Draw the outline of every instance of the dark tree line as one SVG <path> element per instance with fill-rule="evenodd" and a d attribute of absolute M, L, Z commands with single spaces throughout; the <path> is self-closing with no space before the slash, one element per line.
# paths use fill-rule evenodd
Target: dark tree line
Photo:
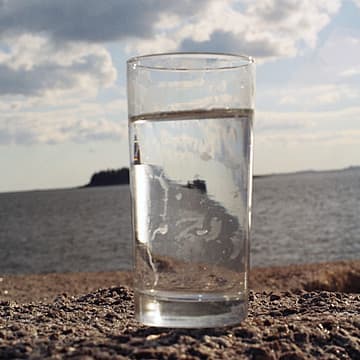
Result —
<path fill-rule="evenodd" d="M 127 168 L 120 168 L 122 169 L 115 170 L 111 170 L 101 171 L 94 174 L 92 176 L 90 182 L 84 187 L 103 186 L 118 185 L 129 184 L 129 169 Z"/>

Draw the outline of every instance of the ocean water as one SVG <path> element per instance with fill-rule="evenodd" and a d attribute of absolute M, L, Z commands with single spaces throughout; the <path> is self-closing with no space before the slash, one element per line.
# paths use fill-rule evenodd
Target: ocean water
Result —
<path fill-rule="evenodd" d="M 130 269 L 132 265 L 132 252 L 129 186 L 115 186 L 111 187 L 6 193 L 0 193 L 0 274 L 123 270 Z M 251 266 L 267 266 L 318 262 L 360 258 L 360 168 L 352 168 L 343 171 L 315 172 L 262 177 L 254 179 L 253 214 L 251 248 Z"/>

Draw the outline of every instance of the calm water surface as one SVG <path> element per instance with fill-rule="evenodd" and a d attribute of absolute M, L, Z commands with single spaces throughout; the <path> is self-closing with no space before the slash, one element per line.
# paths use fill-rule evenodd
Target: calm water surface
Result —
<path fill-rule="evenodd" d="M 52 272 L 121 270 L 130 268 L 132 253 L 129 187 L 124 186 L 98 188 L 7 193 L 0 193 L 0 274 L 13 273 L 37 273 Z M 282 175 L 257 178 L 254 183 L 253 214 L 253 228 L 251 246 L 251 262 L 253 266 L 279 265 L 360 258 L 360 167 L 343 171 L 324 172 Z"/>

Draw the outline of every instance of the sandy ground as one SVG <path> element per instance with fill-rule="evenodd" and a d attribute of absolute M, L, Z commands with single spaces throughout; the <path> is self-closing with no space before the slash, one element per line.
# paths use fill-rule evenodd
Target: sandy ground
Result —
<path fill-rule="evenodd" d="M 283 291 L 300 289 L 310 291 L 321 290 L 360 293 L 360 260 L 355 261 L 345 261 L 339 262 L 288 266 L 282 267 L 260 268 L 251 269 L 250 277 L 250 288 L 255 291 Z M 132 274 L 128 272 L 98 272 L 96 273 L 74 273 L 27 275 L 0 275 L 0 300 L 11 300 L 23 303 L 34 301 L 51 302 L 58 294 L 76 295 L 85 294 L 98 289 L 114 286 L 132 286 Z"/>
<path fill-rule="evenodd" d="M 0 359 L 77 359 L 81 360 L 102 359 L 189 359 L 253 359 L 257 360 L 340 359 L 360 359 L 360 261 L 343 262 L 259 269 L 253 269 L 251 275 L 248 318 L 236 326 L 210 329 L 171 329 L 142 326 L 134 320 L 133 294 L 131 287 L 132 278 L 130 273 L 124 272 L 30 275 L 22 276 L 2 276 L 0 282 Z"/>
<path fill-rule="evenodd" d="M 142 326 L 134 320 L 133 295 L 131 289 L 121 286 L 99 290 L 77 297 L 59 296 L 51 303 L 32 303 L 20 305 L 10 301 L 0 302 L 0 359 L 76 359 L 80 360 L 103 359 L 185 359 L 189 360 L 208 359 L 254 359 L 262 360 L 337 359 L 360 359 L 360 295 L 321 291 L 313 292 L 302 291 L 292 292 L 250 292 L 249 301 L 249 315 L 246 320 L 235 326 L 224 328 L 202 329 L 173 329 Z"/>

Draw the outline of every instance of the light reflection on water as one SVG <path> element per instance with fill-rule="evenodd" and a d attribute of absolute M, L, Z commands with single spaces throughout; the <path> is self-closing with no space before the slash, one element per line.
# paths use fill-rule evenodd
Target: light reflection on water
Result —
<path fill-rule="evenodd" d="M 252 263 L 257 266 L 268 265 L 330 261 L 360 258 L 360 167 L 353 170 L 284 175 L 257 179 L 254 186 L 254 206 L 252 252 Z"/>

